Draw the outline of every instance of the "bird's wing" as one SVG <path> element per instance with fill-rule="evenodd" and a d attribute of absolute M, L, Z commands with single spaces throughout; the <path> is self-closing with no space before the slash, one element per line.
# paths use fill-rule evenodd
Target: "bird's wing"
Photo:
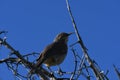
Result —
<path fill-rule="evenodd" d="M 52 53 L 53 55 L 55 51 L 54 50 L 54 49 L 56 45 L 55 43 L 51 43 L 53 44 L 49 44 L 41 53 L 37 60 L 36 67 L 40 66 Z"/>

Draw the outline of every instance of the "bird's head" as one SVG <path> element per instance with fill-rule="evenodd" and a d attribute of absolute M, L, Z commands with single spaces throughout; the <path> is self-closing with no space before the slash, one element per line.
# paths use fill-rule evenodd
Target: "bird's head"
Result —
<path fill-rule="evenodd" d="M 73 32 L 69 33 L 61 32 L 63 33 L 58 34 L 54 40 L 55 42 L 62 41 L 66 43 L 67 43 L 68 39 L 68 38 L 72 33 L 73 35 Z"/>

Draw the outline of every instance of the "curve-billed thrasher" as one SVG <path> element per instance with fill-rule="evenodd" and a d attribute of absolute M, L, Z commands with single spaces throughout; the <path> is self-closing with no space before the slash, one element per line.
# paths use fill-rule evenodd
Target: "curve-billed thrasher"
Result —
<path fill-rule="evenodd" d="M 45 64 L 47 67 L 54 66 L 61 64 L 64 60 L 67 54 L 68 47 L 67 46 L 68 36 L 72 34 L 73 33 L 67 33 L 61 32 L 63 33 L 58 34 L 52 43 L 45 48 L 41 53 L 38 59 L 37 58 L 37 63 L 35 64 L 35 68 L 38 68 L 41 64 Z"/>

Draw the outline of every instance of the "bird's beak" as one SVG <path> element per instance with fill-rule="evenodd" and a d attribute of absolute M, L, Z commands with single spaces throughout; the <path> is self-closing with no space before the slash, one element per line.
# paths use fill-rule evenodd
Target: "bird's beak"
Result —
<path fill-rule="evenodd" d="M 67 36 L 71 36 L 70 35 L 75 33 L 76 32 L 71 32 L 67 34 L 69 35 Z"/>

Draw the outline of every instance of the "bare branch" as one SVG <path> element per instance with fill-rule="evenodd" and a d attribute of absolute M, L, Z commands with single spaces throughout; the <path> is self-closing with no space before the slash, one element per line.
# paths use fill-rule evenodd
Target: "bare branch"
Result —
<path fill-rule="evenodd" d="M 115 71 L 119 79 L 120 80 L 120 73 L 116 67 L 117 66 L 113 65 Z"/>
<path fill-rule="evenodd" d="M 11 57 L 9 58 L 8 58 L 0 60 L 0 63 L 9 62 L 9 63 L 20 62 L 20 59 L 18 58 Z"/>
<path fill-rule="evenodd" d="M 87 52 L 87 48 L 85 47 L 81 37 L 80 36 L 80 35 L 77 28 L 74 18 L 71 11 L 71 8 L 70 8 L 68 0 L 66 0 L 67 8 L 72 22 L 76 35 L 78 39 L 78 41 L 81 47 L 85 57 L 88 62 L 90 66 L 93 71 L 94 75 L 95 73 L 96 79 L 101 80 L 105 80 L 103 79 L 109 80 L 107 79 L 102 75 L 100 73 L 101 71 L 95 66 L 93 62 L 89 56 Z"/>
<path fill-rule="evenodd" d="M 10 57 L 5 59 L 0 60 L 0 63 L 6 62 L 6 63 L 10 63 L 11 66 L 12 66 L 13 63 L 17 64 L 16 65 L 16 67 L 19 63 L 19 61 L 21 65 L 22 64 L 26 66 L 24 67 L 31 69 L 35 69 L 36 71 L 36 69 L 33 64 L 33 63 L 30 62 L 23 57 L 26 57 L 30 55 L 35 54 L 37 53 L 28 54 L 26 55 L 22 55 L 9 44 L 8 45 L 7 41 L 0 38 L 0 44 L 1 44 L 7 48 L 12 52 L 12 55 L 15 55 L 17 58 Z M 42 78 L 46 80 L 47 79 L 49 79 L 46 77 L 51 75 L 51 74 L 43 68 L 41 67 L 38 69 L 37 70 L 35 73 L 37 74 Z M 9 68 L 13 68 L 10 70 L 14 71 L 14 68 L 12 67 L 8 66 Z M 7 65 L 8 65 L 9 64 L 7 64 Z M 18 73 L 17 72 L 17 74 L 18 74 Z"/>
<path fill-rule="evenodd" d="M 76 73 L 77 69 L 77 57 L 75 52 L 73 48 L 70 50 L 72 50 L 74 57 L 75 61 L 74 59 L 75 63 L 75 65 L 73 73 L 70 79 L 70 80 L 73 79 Z"/>
<path fill-rule="evenodd" d="M 23 56 L 16 50 L 9 44 L 4 40 L 4 42 L 0 37 L 0 42 L 2 42 L 2 45 L 6 46 L 7 48 L 11 50 L 14 55 L 16 55 L 20 60 L 21 58 L 21 62 L 22 62 L 27 66 L 30 68 L 32 68 L 32 64 L 23 58 Z"/>

